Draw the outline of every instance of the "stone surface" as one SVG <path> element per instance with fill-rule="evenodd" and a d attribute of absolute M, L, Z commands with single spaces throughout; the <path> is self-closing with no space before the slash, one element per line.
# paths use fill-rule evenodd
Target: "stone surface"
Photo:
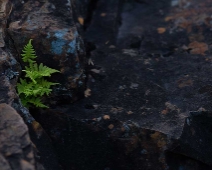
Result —
<path fill-rule="evenodd" d="M 57 148 L 64 166 L 68 168 L 89 170 L 98 167 L 98 169 L 147 170 L 177 170 L 181 169 L 190 170 L 210 170 L 212 165 L 210 143 L 212 143 L 211 132 L 211 83 L 210 77 L 212 73 L 211 62 L 211 19 L 212 9 L 211 2 L 207 0 L 183 1 L 159 1 L 155 0 L 149 1 L 135 1 L 131 0 L 123 4 L 122 17 L 122 23 L 117 36 L 117 44 L 104 43 L 106 38 L 115 42 L 113 37 L 104 30 L 112 30 L 113 24 L 108 24 L 108 19 L 104 17 L 99 17 L 101 13 L 105 13 L 109 7 L 105 5 L 100 9 L 98 5 L 90 26 L 87 30 L 87 41 L 94 42 L 97 49 L 91 52 L 91 59 L 94 65 L 87 65 L 88 83 L 85 93 L 86 98 L 72 105 L 60 107 L 54 110 L 48 110 L 48 115 L 58 115 L 39 119 L 44 128 L 63 129 L 63 133 L 58 134 L 54 131 L 46 130 L 56 144 L 60 143 Z M 59 115 L 65 112 L 69 114 L 70 118 L 61 118 L 62 124 L 57 121 Z M 118 22 L 112 16 L 110 23 Z M 69 157 L 72 162 L 65 161 Z M 95 15 L 102 19 L 95 19 Z"/>
<path fill-rule="evenodd" d="M 92 13 L 92 11 L 88 11 L 90 10 L 89 7 L 89 6 L 93 6 L 94 8 L 94 6 L 95 5 L 91 4 L 93 0 L 75 0 L 74 3 L 75 7 L 74 5 L 73 11 L 74 9 L 76 13 L 76 17 L 77 21 L 81 24 L 80 25 L 84 26 L 84 25 L 86 21 L 86 19 L 90 16 L 88 16 L 90 12 Z"/>
<path fill-rule="evenodd" d="M 121 1 L 119 0 L 106 0 L 108 1 L 102 0 L 100 0 L 96 2 L 96 9 L 93 13 L 92 18 L 88 27 L 87 28 L 85 35 L 86 39 L 86 41 L 94 43 L 99 46 L 102 45 L 107 44 L 114 45 L 114 44 L 116 41 L 116 36 L 118 28 L 120 24 L 119 22 L 120 20 L 120 7 Z"/>
<path fill-rule="evenodd" d="M 18 70 L 18 66 L 19 66 L 16 60 L 8 53 L 0 48 L 0 73 L 1 85 L 0 91 L 1 95 L 1 103 L 5 103 L 12 104 L 13 100 L 16 98 L 18 98 L 14 87 L 16 84 L 18 78 L 20 66 Z"/>
<path fill-rule="evenodd" d="M 13 8 L 9 20 L 8 32 L 11 38 L 10 41 L 14 44 L 13 53 L 16 53 L 17 60 L 21 62 L 20 55 L 24 45 L 28 43 L 29 39 L 33 39 L 33 45 L 36 51 L 38 63 L 43 63 L 49 67 L 57 69 L 62 73 L 53 74 L 52 81 L 61 83 L 54 90 L 52 94 L 53 99 L 52 103 L 69 102 L 75 101 L 80 97 L 84 90 L 84 83 L 85 79 L 84 70 L 84 45 L 81 37 L 78 32 L 72 13 L 72 2 L 64 0 L 62 1 L 51 0 L 47 1 L 31 1 L 11 1 L 13 4 Z"/>
<path fill-rule="evenodd" d="M 49 138 L 49 137 L 46 133 L 46 132 L 41 125 L 36 121 L 31 122 L 33 123 L 27 124 L 29 129 L 30 138 L 34 144 L 35 157 L 36 165 L 38 170 L 62 170 L 62 168 L 59 163 L 58 158 L 53 147 L 52 142 Z"/>
<path fill-rule="evenodd" d="M 56 105 L 56 107 L 45 110 L 29 110 L 38 122 L 32 120 L 29 126 L 31 138 L 37 147 L 36 152 L 36 160 L 38 169 L 55 170 L 62 169 L 58 164 L 57 159 L 52 150 L 51 144 L 45 132 L 49 135 L 57 152 L 61 164 L 64 169 L 89 170 L 97 169 L 112 170 L 183 170 L 210 170 L 212 166 L 211 156 L 212 150 L 210 146 L 212 142 L 211 133 L 211 91 L 212 83 L 209 76 L 212 72 L 211 65 L 211 21 L 212 9 L 211 2 L 207 0 L 183 1 L 172 0 L 168 1 L 164 0 L 158 1 L 132 0 L 124 1 L 121 7 L 119 1 L 105 1 L 99 0 L 91 11 L 92 15 L 86 29 L 86 40 L 91 47 L 87 52 L 91 58 L 86 66 L 87 82 L 87 88 L 84 93 L 86 98 L 73 104 Z M 91 2 L 82 0 L 78 1 L 69 1 L 73 6 L 65 1 L 60 2 L 51 0 L 47 1 L 26 1 L 22 5 L 21 1 L 12 1 L 14 8 L 10 17 L 8 28 L 11 38 L 2 44 L 8 44 L 19 53 L 28 38 L 33 38 L 35 46 L 38 50 L 38 61 L 43 62 L 52 67 L 63 70 L 62 76 L 55 75 L 55 80 L 61 81 L 66 89 L 58 99 L 62 102 L 75 100 L 79 97 L 74 97 L 79 88 L 79 81 L 84 80 L 79 73 L 83 68 L 83 60 L 84 48 L 69 52 L 70 42 L 82 45 L 80 36 L 73 35 L 79 31 L 75 23 L 77 19 L 80 23 L 79 17 L 86 18 L 86 6 Z M 5 102 L 14 100 L 15 92 L 10 96 L 2 91 Z M 62 43 L 65 47 L 58 46 L 57 51 L 51 48 L 54 41 Z M 8 166 L 6 159 L 2 158 L 0 164 Z M 122 24 L 118 31 L 119 19 L 120 14 L 122 18 Z M 1 64 L 10 63 L 7 57 Z M 21 165 L 27 166 L 26 161 L 21 161 Z M 4 4 L 4 9 L 10 7 Z M 79 10 L 81 5 L 85 8 Z M 4 90 L 9 87 L 2 86 Z M 70 30 L 70 35 L 65 29 Z M 76 79 L 73 82 L 73 74 Z M 8 78 L 6 82 L 12 82 Z M 11 50 L 13 55 L 15 50 Z M 79 63 L 79 68 L 75 67 Z M 6 70 L 2 66 L 2 71 Z"/>
<path fill-rule="evenodd" d="M 9 36 L 8 35 L 6 31 L 7 23 L 7 21 L 10 15 L 12 9 L 12 5 L 10 1 L 6 0 L 2 0 L 1 2 L 0 0 L 0 10 L 1 8 L 0 15 L 0 66 L 0 78 L 1 82 L 0 87 L 0 103 L 6 103 L 10 105 L 12 105 L 18 109 L 19 114 L 23 117 L 26 122 L 31 122 L 34 120 L 27 110 L 20 105 L 20 101 L 16 93 L 16 92 L 15 88 L 17 83 L 18 77 L 21 71 L 21 69 L 20 65 L 15 58 L 6 44 L 5 38 Z"/>
<path fill-rule="evenodd" d="M 0 146 L 1 150 L 0 161 L 0 170 L 7 170 L 28 170 L 35 169 L 35 165 L 37 170 L 58 170 L 60 169 L 58 161 L 51 145 L 51 142 L 45 132 L 42 128 L 38 122 L 36 122 L 27 109 L 23 107 L 17 94 L 15 90 L 18 78 L 21 72 L 21 67 L 17 60 L 17 52 L 13 43 L 7 32 L 7 21 L 9 17 L 12 10 L 12 5 L 11 1 L 6 0 L 2 0 L 0 3 L 0 83 L 0 103 L 7 103 L 5 104 L 1 104 L 1 133 Z M 24 120 L 27 125 L 27 127 L 24 123 L 21 118 L 17 114 L 10 106 L 12 106 Z M 29 129 L 30 137 L 32 141 L 30 141 L 28 131 L 28 127 Z M 31 144 L 33 141 L 33 147 L 34 151 L 33 153 Z M 20 2 L 15 1 L 16 5 Z M 35 161 L 34 158 L 34 154 L 35 152 Z"/>
<path fill-rule="evenodd" d="M 0 164 L 1 170 L 35 170 L 35 164 L 34 155 L 27 127 L 22 119 L 13 108 L 8 105 L 4 103 L 5 104 L 0 104 L 0 155 L 1 159 L 0 160 Z"/>

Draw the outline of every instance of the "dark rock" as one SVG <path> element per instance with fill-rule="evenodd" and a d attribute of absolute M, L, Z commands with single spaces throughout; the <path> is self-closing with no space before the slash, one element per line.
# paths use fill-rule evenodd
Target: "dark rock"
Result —
<path fill-rule="evenodd" d="M 11 39 L 6 42 L 15 45 L 13 49 L 17 49 L 19 55 L 23 44 L 27 43 L 27 38 L 33 38 L 39 56 L 38 61 L 42 61 L 47 65 L 59 69 L 64 69 L 63 76 L 55 75 L 56 80 L 66 87 L 61 105 L 57 105 L 53 108 L 45 110 L 30 110 L 33 116 L 39 123 L 32 120 L 28 125 L 30 130 L 31 138 L 40 153 L 41 159 L 36 159 L 37 165 L 46 169 L 61 169 L 54 154 L 49 140 L 45 132 L 46 131 L 56 149 L 60 162 L 64 169 L 89 170 L 97 169 L 114 170 L 177 170 L 181 169 L 190 170 L 210 170 L 212 166 L 211 156 L 212 150 L 210 146 L 212 142 L 211 131 L 211 85 L 212 81 L 208 75 L 212 74 L 210 53 L 211 49 L 211 26 L 210 17 L 212 13 L 211 3 L 207 0 L 203 1 L 198 0 L 193 2 L 157 0 L 147 1 L 125 1 L 122 11 L 122 25 L 118 32 L 119 19 L 121 6 L 119 1 L 96 1 L 96 8 L 91 10 L 92 15 L 87 28 L 86 36 L 89 49 L 85 52 L 92 58 L 86 68 L 88 84 L 85 93 L 86 98 L 73 104 L 66 105 L 65 101 L 75 101 L 79 96 L 77 91 L 84 92 L 79 86 L 77 80 L 81 80 L 79 72 L 84 69 L 83 65 L 75 66 L 83 63 L 84 48 L 80 48 L 74 52 L 68 52 L 69 42 L 75 42 L 80 45 L 81 37 L 65 37 L 67 32 L 64 28 L 70 29 L 71 35 L 79 31 L 74 22 L 80 17 L 89 19 L 86 7 L 90 2 L 82 0 L 78 1 L 71 1 L 75 6 L 74 15 L 69 3 L 50 0 L 45 2 L 37 1 L 27 1 L 24 5 L 19 1 L 12 1 L 14 6 L 9 22 L 9 31 Z M 65 44 L 60 54 L 51 51 L 51 44 L 54 40 Z M 7 101 L 12 101 L 16 94 L 10 96 L 2 90 L 1 92 Z M 67 81 L 69 76 L 77 75 L 76 81 Z M 20 104 L 15 99 L 12 105 L 20 109 Z M 2 88 L 4 89 L 15 88 L 9 85 Z M 6 71 L 6 75 L 11 75 L 11 71 Z M 41 39 L 40 35 L 44 36 L 48 39 Z M 81 4 L 85 7 L 80 11 Z M 128 49 L 118 49 L 117 46 Z M 45 54 L 45 60 L 41 57 Z M 1 79 L 5 80 L 5 76 Z"/>
<path fill-rule="evenodd" d="M 19 65 L 12 55 L 8 52 L 4 51 L 0 47 L 0 73 L 1 71 L 0 80 L 1 80 L 0 87 L 0 103 L 6 103 L 16 109 L 16 110 L 23 118 L 29 129 L 30 137 L 33 143 L 35 144 L 36 148 L 36 165 L 40 164 L 40 167 L 44 167 L 37 170 L 42 170 L 44 169 L 47 170 L 59 170 L 60 168 L 57 159 L 53 150 L 51 146 L 51 142 L 45 132 L 42 128 L 38 122 L 36 122 L 29 112 L 25 107 L 23 107 L 17 94 L 15 88 L 17 82 L 18 76 L 19 70 L 20 72 L 20 67 Z M 17 118 L 17 116 L 8 113 L 12 120 Z M 14 164 L 13 170 L 14 169 L 18 169 L 19 164 Z M 28 165 L 24 160 L 22 161 L 23 167 Z M 3 114 L 1 119 L 5 119 L 8 118 L 4 115 Z M 16 135 L 15 131 L 14 134 L 10 134 L 12 135 Z M 40 159 L 37 159 L 39 154 Z M 22 142 L 21 139 L 23 138 L 20 138 L 20 142 Z M 10 141 L 10 138 L 6 139 Z M 9 107 L 8 105 L 6 108 Z M 2 160 L 4 160 L 3 157 Z M 8 109 L 11 110 L 13 109 Z"/>
<path fill-rule="evenodd" d="M 45 132 L 42 128 L 38 122 L 36 122 L 27 109 L 23 107 L 17 94 L 15 89 L 20 72 L 21 74 L 21 69 L 20 65 L 15 58 L 16 54 L 16 50 L 11 40 L 8 42 L 9 37 L 6 31 L 7 21 L 12 8 L 11 1 L 4 0 L 0 2 L 1 11 L 0 14 L 0 83 L 0 103 L 7 103 L 5 104 L 1 104 L 0 110 L 1 118 L 1 131 L 0 148 L 1 152 L 0 156 L 1 158 L 0 164 L 1 170 L 8 170 L 12 169 L 17 170 L 35 170 L 33 169 L 42 170 L 59 170 L 60 168 L 55 154 L 51 146 L 51 142 Z M 34 144 L 35 160 L 32 147 L 32 143 Z M 14 5 L 21 5 L 17 0 Z M 25 122 L 21 119 L 19 115 L 21 115 Z M 10 107 L 11 105 L 15 110 Z M 18 114 L 14 111 L 16 110 Z M 32 142 L 30 140 L 31 137 Z"/>
<path fill-rule="evenodd" d="M 73 9 L 75 12 L 77 21 L 78 21 L 81 26 L 85 28 L 89 21 L 90 23 L 92 16 L 92 15 L 96 5 L 97 1 L 98 0 L 77 0 L 77 1 L 75 0 L 74 3 L 75 7 Z"/>
<path fill-rule="evenodd" d="M 114 38 L 106 31 L 109 20 L 97 19 L 109 6 L 98 6 L 102 2 L 99 1 L 91 25 L 87 30 L 87 41 L 95 42 L 97 49 L 90 54 L 95 66 L 89 66 L 90 70 L 95 69 L 96 75 L 100 70 L 104 70 L 104 78 L 98 79 L 88 71 L 88 88 L 91 92 L 90 96 L 72 105 L 60 107 L 55 110 L 48 110 L 48 115 L 59 115 L 59 112 L 69 114 L 72 118 L 65 116 L 61 124 L 56 124 L 58 118 L 52 118 L 50 122 L 46 123 L 49 117 L 45 120 L 39 119 L 42 125 L 47 128 L 56 125 L 57 129 L 64 129 L 63 133 L 57 136 L 55 132 L 47 131 L 56 144 L 62 141 L 57 149 L 64 166 L 68 169 L 93 169 L 98 166 L 98 169 L 145 170 L 165 170 L 169 169 L 202 170 L 211 170 L 211 164 L 211 118 L 210 114 L 212 109 L 211 100 L 211 79 L 207 76 L 212 74 L 210 50 L 211 38 L 211 28 L 210 17 L 212 13 L 210 1 L 197 1 L 188 3 L 180 0 L 178 5 L 165 0 L 159 1 L 154 0 L 143 3 L 129 2 L 125 7 L 122 16 L 132 15 L 123 18 L 123 25 L 119 30 L 118 45 L 125 45 L 124 40 L 128 41 L 131 36 L 143 38 L 139 47 L 132 49 L 131 43 L 127 44 L 128 49 L 120 49 L 114 48 L 117 44 L 104 44 L 107 37 L 112 43 Z M 66 160 L 67 156 L 73 160 L 71 164 Z M 199 14 L 196 19 L 193 14 Z M 130 21 L 134 16 L 134 20 Z"/>
<path fill-rule="evenodd" d="M 39 167 L 38 170 L 62 170 L 61 166 L 60 165 L 56 154 L 52 145 L 52 141 L 49 138 L 42 126 L 37 121 L 33 121 L 33 122 L 29 124 L 29 122 L 27 125 L 29 129 L 30 138 L 34 144 L 35 146 L 34 151 L 35 149 L 35 156 L 36 166 Z"/>
<path fill-rule="evenodd" d="M 20 68 L 19 65 L 16 60 L 12 57 L 10 53 L 8 53 L 0 48 L 0 77 L 1 81 L 0 88 L 1 103 L 7 103 L 11 105 L 14 100 L 18 98 L 14 87 L 15 87 L 18 77 Z"/>
<path fill-rule="evenodd" d="M 1 170 L 35 170 L 35 162 L 33 150 L 28 131 L 27 127 L 22 119 L 13 108 L 8 105 L 4 103 L 5 104 L 0 104 L 0 136 L 0 164 Z"/>
<path fill-rule="evenodd" d="M 202 114 L 189 116 L 186 120 L 179 144 L 171 151 L 182 154 L 200 161 L 212 166 L 212 162 L 210 158 L 211 157 L 212 149 L 210 146 L 210 142 L 212 141 L 212 135 L 211 137 L 212 130 L 212 126 L 210 122 L 212 121 L 212 116 L 211 112 L 203 112 Z"/>
<path fill-rule="evenodd" d="M 116 40 L 115 39 L 118 30 L 120 18 L 119 14 L 121 1 L 119 0 L 113 1 L 115 0 L 106 0 L 108 1 L 103 0 L 99 0 L 97 3 L 95 12 L 93 14 L 92 19 L 89 26 L 88 27 L 86 33 L 86 39 L 88 42 L 92 42 L 98 46 L 106 44 L 111 45 L 111 44 L 114 45 Z"/>
<path fill-rule="evenodd" d="M 64 110 L 49 110 L 42 113 L 36 112 L 33 114 L 35 117 L 47 131 L 48 134 L 51 138 L 53 142 L 62 166 L 63 168 L 68 170 L 71 169 L 88 169 L 86 170 L 95 169 L 101 169 L 106 168 L 109 164 L 112 157 L 112 146 L 110 142 L 107 138 L 106 133 L 102 132 L 101 128 L 96 127 L 92 125 L 92 122 L 95 123 L 94 121 L 89 121 L 91 124 L 88 124 L 87 121 L 79 121 L 71 118 L 64 114 Z M 92 163 L 91 160 L 95 160 Z"/>
<path fill-rule="evenodd" d="M 58 103 L 62 102 L 71 102 L 81 98 L 81 94 L 83 94 L 85 85 L 84 64 L 84 59 L 85 55 L 84 46 L 81 36 L 79 34 L 73 18 L 71 1 L 58 1 L 54 0 L 44 1 L 10 1 L 13 3 L 13 7 L 8 24 L 9 25 L 8 30 L 12 43 L 14 44 L 13 53 L 16 53 L 17 60 L 21 62 L 20 55 L 22 52 L 23 46 L 28 43 L 29 39 L 33 39 L 33 45 L 36 51 L 38 57 L 37 62 L 59 70 L 61 73 L 54 74 L 51 78 L 53 82 L 58 82 L 61 84 L 53 90 L 52 96 L 53 100 Z"/>

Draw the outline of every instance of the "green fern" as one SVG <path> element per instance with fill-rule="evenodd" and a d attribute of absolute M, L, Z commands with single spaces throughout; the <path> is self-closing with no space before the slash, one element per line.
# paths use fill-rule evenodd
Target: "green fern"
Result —
<path fill-rule="evenodd" d="M 40 97 L 33 97 L 31 98 L 27 101 L 31 104 L 32 104 L 37 107 L 44 108 L 49 108 L 47 106 L 43 104 Z"/>
<path fill-rule="evenodd" d="M 31 63 L 29 64 L 34 63 L 35 63 L 34 59 L 37 58 L 36 53 L 35 55 L 35 51 L 31 43 L 32 39 L 30 39 L 28 43 L 24 48 L 24 50 L 22 50 L 23 54 L 21 54 L 22 58 L 23 61 L 26 62 Z"/>
<path fill-rule="evenodd" d="M 33 105 L 36 107 L 47 108 L 47 106 L 42 103 L 42 96 L 50 94 L 52 90 L 50 87 L 59 83 L 56 83 L 50 82 L 44 79 L 44 77 L 49 77 L 54 73 L 59 72 L 59 71 L 48 67 L 43 65 L 43 63 L 42 62 L 39 66 L 34 60 L 37 56 L 36 57 L 35 51 L 31 43 L 32 40 L 30 39 L 28 44 L 24 47 L 23 54 L 21 54 L 22 58 L 24 62 L 28 63 L 28 66 L 25 66 L 25 70 L 21 70 L 26 73 L 25 74 L 25 79 L 20 79 L 20 83 L 17 84 L 17 90 L 20 97 L 23 105 L 29 108 L 29 107 Z"/>
<path fill-rule="evenodd" d="M 34 83 L 38 83 L 36 82 L 36 78 L 38 80 L 40 80 L 38 79 L 46 76 L 50 77 L 52 73 L 54 73 L 59 72 L 59 71 L 48 67 L 43 65 L 43 63 L 41 63 L 38 67 L 38 64 L 37 63 L 33 63 L 35 64 L 31 64 L 28 68 L 26 65 L 25 69 L 27 70 L 21 70 L 25 72 L 26 72 L 26 77 L 29 77 Z"/>

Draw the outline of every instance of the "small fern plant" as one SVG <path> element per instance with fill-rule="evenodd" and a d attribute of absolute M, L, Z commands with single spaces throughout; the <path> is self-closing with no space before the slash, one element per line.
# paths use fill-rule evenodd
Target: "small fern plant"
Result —
<path fill-rule="evenodd" d="M 53 85 L 60 84 L 47 81 L 44 77 L 49 77 L 54 73 L 59 72 L 58 70 L 54 69 L 48 67 L 43 65 L 42 63 L 38 65 L 35 60 L 37 57 L 35 53 L 35 51 L 32 45 L 32 39 L 30 39 L 28 43 L 24 48 L 23 51 L 22 49 L 23 54 L 21 54 L 23 62 L 25 62 L 27 66 L 26 65 L 24 70 L 21 71 L 25 72 L 25 79 L 20 78 L 20 83 L 17 84 L 17 88 L 18 94 L 21 100 L 23 105 L 28 108 L 32 106 L 43 108 L 48 108 L 48 106 L 44 105 L 42 102 L 42 98 L 44 95 L 48 95 L 52 92 L 51 86 Z"/>

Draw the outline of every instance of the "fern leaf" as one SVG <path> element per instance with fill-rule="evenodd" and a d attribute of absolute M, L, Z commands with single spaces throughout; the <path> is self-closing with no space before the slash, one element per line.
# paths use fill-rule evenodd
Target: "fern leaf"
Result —
<path fill-rule="evenodd" d="M 31 43 L 32 39 L 30 39 L 28 43 L 24 48 L 24 50 L 22 50 L 23 54 L 21 54 L 22 58 L 24 62 L 32 63 L 36 62 L 34 60 L 37 56 L 36 57 L 35 51 Z"/>
<path fill-rule="evenodd" d="M 39 84 L 43 87 L 48 88 L 50 88 L 50 86 L 59 84 L 60 83 L 56 83 L 50 82 L 42 78 L 42 79 L 39 80 Z"/>
<path fill-rule="evenodd" d="M 39 78 L 43 76 L 39 73 L 39 71 L 37 63 L 31 63 L 29 67 L 25 66 L 25 70 L 21 70 L 27 73 L 26 74 L 25 76 L 30 78 L 35 84 L 38 82 L 35 80 Z"/>
<path fill-rule="evenodd" d="M 52 90 L 44 85 L 42 85 L 39 81 L 36 85 L 35 83 L 34 89 L 37 89 L 33 91 L 33 95 L 36 96 L 43 96 L 44 94 L 49 95 Z"/>
<path fill-rule="evenodd" d="M 35 80 L 45 76 L 49 76 L 50 77 L 52 73 L 59 72 L 58 70 L 54 69 L 48 67 L 43 65 L 43 63 L 41 63 L 38 67 L 37 63 L 32 64 L 30 67 L 28 67 L 26 66 L 24 71 L 26 72 L 26 77 L 29 77 L 36 85 L 37 81 Z"/>
<path fill-rule="evenodd" d="M 24 93 L 25 89 L 25 87 L 27 84 L 26 80 L 24 80 L 20 78 L 20 83 L 17 83 L 17 90 L 19 95 L 23 93 Z"/>
<path fill-rule="evenodd" d="M 25 78 L 26 77 L 30 78 L 33 82 L 34 83 L 36 84 L 38 82 L 35 80 L 41 77 L 42 77 L 39 73 L 38 71 L 33 71 L 25 70 L 21 70 L 25 72 L 26 72 Z"/>
<path fill-rule="evenodd" d="M 31 93 L 31 89 L 33 88 L 33 84 L 32 83 L 28 83 L 25 79 L 23 80 L 24 79 L 20 79 L 20 83 L 17 84 L 17 88 L 19 96 L 21 94 L 26 94 L 24 95 L 29 96 Z"/>
<path fill-rule="evenodd" d="M 37 97 L 33 97 L 27 101 L 29 102 L 27 103 L 30 103 L 36 106 L 37 107 L 44 108 L 48 108 L 48 106 L 44 105 L 41 101 L 40 97 L 35 98 Z"/>
<path fill-rule="evenodd" d="M 31 95 L 34 96 L 42 96 L 43 95 L 42 90 L 43 92 L 43 87 L 37 87 L 35 85 L 31 91 Z"/>
<path fill-rule="evenodd" d="M 52 73 L 60 72 L 58 70 L 54 69 L 48 67 L 43 65 L 43 64 L 42 62 L 39 66 L 39 73 L 43 76 L 51 76 Z"/>

